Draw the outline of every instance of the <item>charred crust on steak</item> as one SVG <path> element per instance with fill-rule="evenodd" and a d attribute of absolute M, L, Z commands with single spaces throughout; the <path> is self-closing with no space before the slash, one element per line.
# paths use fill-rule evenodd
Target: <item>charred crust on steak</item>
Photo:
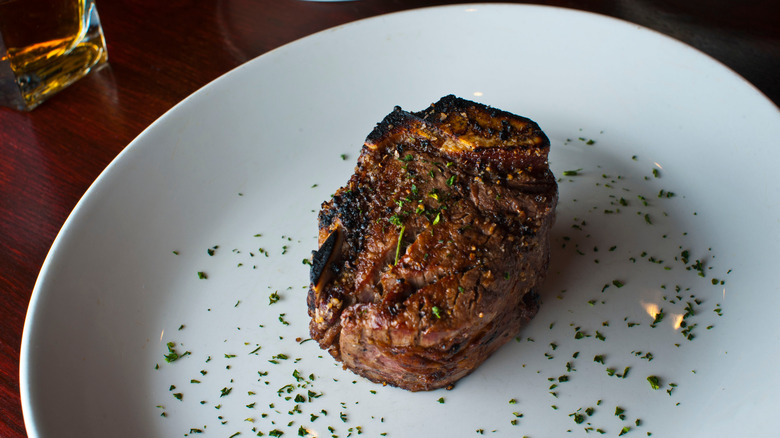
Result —
<path fill-rule="evenodd" d="M 313 285 L 318 285 L 330 257 L 333 254 L 339 234 L 338 230 L 334 230 L 323 243 L 317 251 L 312 251 L 312 264 L 310 272 L 310 283 Z"/>
<path fill-rule="evenodd" d="M 453 96 L 446 96 L 421 112 L 407 112 L 396 106 L 367 136 L 351 179 L 323 204 L 319 216 L 319 249 L 313 252 L 310 290 L 307 298 L 311 337 L 349 369 L 369 379 L 415 391 L 446 387 L 468 374 L 532 319 L 539 309 L 538 289 L 545 276 L 549 260 L 549 236 L 557 201 L 557 186 L 548 164 L 549 141 L 538 125 L 529 119 Z"/>

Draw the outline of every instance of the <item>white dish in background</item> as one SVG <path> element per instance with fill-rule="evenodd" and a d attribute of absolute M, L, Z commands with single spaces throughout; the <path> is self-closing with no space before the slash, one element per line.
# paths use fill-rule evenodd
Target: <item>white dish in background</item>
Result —
<path fill-rule="evenodd" d="M 509 5 L 459 5 L 385 15 L 322 32 L 270 52 L 228 73 L 180 103 L 141 134 L 100 176 L 68 219 L 45 262 L 31 300 L 23 338 L 20 377 L 25 420 L 29 436 L 181 436 L 185 435 L 252 436 L 277 429 L 295 437 L 302 427 L 321 437 L 336 435 L 439 436 L 563 436 L 616 435 L 629 426 L 628 436 L 770 436 L 780 378 L 773 368 L 780 359 L 780 285 L 777 281 L 775 247 L 780 238 L 780 185 L 775 181 L 780 118 L 776 107 L 736 74 L 699 52 L 645 28 L 593 14 L 548 7 Z M 551 165 L 561 180 L 558 219 L 553 235 L 553 260 L 540 314 L 519 336 L 451 391 L 413 393 L 373 384 L 346 372 L 307 338 L 306 291 L 309 267 L 301 262 L 316 246 L 316 213 L 321 202 L 348 180 L 365 136 L 396 105 L 415 111 L 450 93 L 533 118 L 552 140 Z M 691 342 L 672 326 L 693 294 L 700 301 L 688 323 L 697 323 Z M 666 315 L 653 329 L 645 307 L 656 304 Z M 705 279 L 684 268 L 701 258 L 705 263 Z M 184 357 L 167 364 L 168 342 Z M 653 391 L 646 377 L 659 376 L 662 388 Z M 281 300 L 270 305 L 269 295 L 277 290 Z M 563 177 L 564 171 L 582 169 L 577 176 Z M 625 419 L 615 415 L 616 406 L 625 410 Z M 688 264 L 678 259 L 688 249 Z"/>

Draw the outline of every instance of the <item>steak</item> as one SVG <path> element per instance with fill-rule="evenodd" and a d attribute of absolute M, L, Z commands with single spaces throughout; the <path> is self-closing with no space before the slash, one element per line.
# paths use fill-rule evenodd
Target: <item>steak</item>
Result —
<path fill-rule="evenodd" d="M 529 119 L 449 95 L 420 112 L 412 113 L 396 107 L 367 137 L 351 179 L 323 204 L 319 216 L 318 250 L 313 252 L 310 288 L 307 299 L 311 337 L 347 368 L 369 380 L 414 391 L 447 387 L 474 370 L 495 351 L 518 333 L 539 311 L 539 289 L 549 264 L 549 233 L 553 223 L 557 201 L 557 184 L 548 164 L 549 141 L 538 125 Z"/>

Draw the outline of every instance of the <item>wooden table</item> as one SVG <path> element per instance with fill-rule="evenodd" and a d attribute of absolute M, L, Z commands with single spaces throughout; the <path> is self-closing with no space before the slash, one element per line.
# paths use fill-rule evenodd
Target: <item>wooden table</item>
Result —
<path fill-rule="evenodd" d="M 98 3 L 108 47 L 110 64 L 56 96 L 32 112 L 26 114 L 0 107 L 0 261 L 0 436 L 9 438 L 26 436 L 20 403 L 19 366 L 21 336 L 27 307 L 36 278 L 52 242 L 75 204 L 102 170 L 136 136 L 163 113 L 205 84 L 239 65 L 274 48 L 317 31 L 370 16 L 419 7 L 450 3 L 436 0 L 363 0 L 347 2 L 308 2 L 296 0 L 216 0 L 212 1 L 176 0 L 113 0 Z M 697 47 L 738 72 L 780 106 L 780 2 L 773 0 L 547 0 L 540 3 L 598 12 L 650 27 Z"/>

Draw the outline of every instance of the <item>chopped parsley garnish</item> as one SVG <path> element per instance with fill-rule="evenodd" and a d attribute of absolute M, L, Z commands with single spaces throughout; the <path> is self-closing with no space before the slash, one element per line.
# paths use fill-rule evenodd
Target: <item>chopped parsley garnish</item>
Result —
<path fill-rule="evenodd" d="M 171 363 L 177 360 L 190 354 L 189 350 L 184 352 L 185 353 L 180 354 L 175 351 L 175 342 L 168 342 L 166 345 L 169 353 L 166 355 L 164 355 L 166 362 Z"/>
<path fill-rule="evenodd" d="M 687 268 L 688 270 L 692 269 L 696 271 L 697 271 L 698 276 L 703 277 L 701 278 L 705 277 L 704 266 L 703 262 L 700 260 L 696 260 L 694 264 Z"/>
<path fill-rule="evenodd" d="M 647 380 L 653 390 L 657 390 L 660 389 L 660 381 L 658 377 L 652 375 L 647 377 Z"/>
<path fill-rule="evenodd" d="M 395 256 L 394 265 L 397 265 L 399 260 L 400 253 L 402 242 L 403 234 L 405 230 L 405 226 L 401 226 L 401 231 L 400 229 Z"/>
<path fill-rule="evenodd" d="M 390 223 L 399 227 L 403 226 L 402 221 L 399 215 L 395 214 L 396 215 L 391 216 L 388 220 Z"/>
<path fill-rule="evenodd" d="M 665 315 L 662 309 L 655 314 L 654 320 L 650 325 L 650 327 L 655 327 L 658 323 L 662 321 Z"/>
<path fill-rule="evenodd" d="M 166 362 L 170 363 L 175 361 L 180 358 L 179 357 L 178 353 L 174 350 L 175 345 L 172 341 L 167 343 L 167 349 L 168 347 L 169 354 L 165 355 L 164 357 L 166 361 Z"/>

